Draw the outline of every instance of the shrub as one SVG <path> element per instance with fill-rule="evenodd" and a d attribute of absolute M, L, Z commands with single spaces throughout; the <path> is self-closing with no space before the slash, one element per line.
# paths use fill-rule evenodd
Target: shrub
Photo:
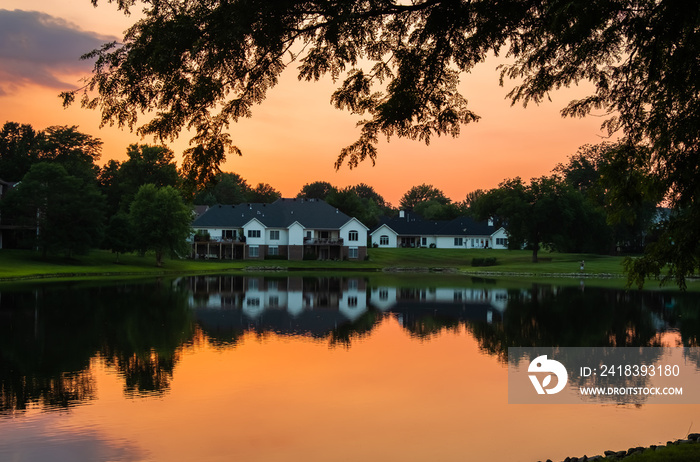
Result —
<path fill-rule="evenodd" d="M 472 267 L 478 267 L 493 266 L 497 264 L 497 259 L 494 257 L 489 257 L 487 258 L 473 258 L 471 264 Z"/>

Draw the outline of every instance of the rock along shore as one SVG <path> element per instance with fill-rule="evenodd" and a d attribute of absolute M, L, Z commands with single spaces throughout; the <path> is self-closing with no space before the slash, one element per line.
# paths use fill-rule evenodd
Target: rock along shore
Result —
<path fill-rule="evenodd" d="M 700 433 L 691 433 L 684 439 L 680 439 L 673 441 L 668 441 L 665 446 L 652 445 L 648 447 L 636 447 L 618 451 L 608 450 L 604 451 L 604 455 L 597 455 L 590 457 L 585 455 L 581 457 L 567 457 L 561 462 L 578 462 L 601 461 L 622 461 L 626 458 L 637 454 L 641 454 L 647 451 L 654 451 L 669 446 L 685 444 L 700 444 Z M 550 458 L 544 462 L 553 462 Z"/>

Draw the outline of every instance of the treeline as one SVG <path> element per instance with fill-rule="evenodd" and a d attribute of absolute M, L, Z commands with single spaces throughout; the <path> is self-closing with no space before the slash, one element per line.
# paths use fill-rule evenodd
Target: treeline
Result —
<path fill-rule="evenodd" d="M 251 186 L 237 173 L 219 172 L 203 184 L 194 184 L 177 166 L 173 152 L 168 147 L 133 144 L 127 147 L 125 162 L 110 160 L 102 167 L 97 166 L 103 144 L 99 139 L 79 132 L 76 127 L 56 126 L 38 132 L 29 126 L 7 121 L 0 132 L 0 180 L 17 184 L 0 202 L 3 225 L 16 228 L 9 245 L 39 248 L 45 254 L 51 252 L 80 253 L 101 246 L 117 253 L 155 251 L 158 265 L 166 253 L 186 253 L 193 205 L 235 204 L 249 202 L 272 203 L 282 194 L 267 182 Z M 641 251 L 653 236 L 661 194 L 643 168 L 629 161 L 641 157 L 630 154 L 628 145 L 603 143 L 595 146 L 584 146 L 565 163 L 557 165 L 551 175 L 524 182 L 519 178 L 505 180 L 495 189 L 471 191 L 460 201 L 454 201 L 433 185 L 423 184 L 412 187 L 402 196 L 396 208 L 366 183 L 340 188 L 325 181 L 308 182 L 297 194 L 298 198 L 321 199 L 372 228 L 384 218 L 394 216 L 399 209 L 410 210 L 430 220 L 447 220 L 466 214 L 480 220 L 491 218 L 508 230 L 510 247 L 532 249 L 534 262 L 540 248 L 566 252 L 612 253 Z"/>

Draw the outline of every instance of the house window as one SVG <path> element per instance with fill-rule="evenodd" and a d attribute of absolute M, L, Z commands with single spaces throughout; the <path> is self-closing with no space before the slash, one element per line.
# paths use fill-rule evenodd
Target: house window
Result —
<path fill-rule="evenodd" d="M 261 236 L 261 231 L 259 230 L 248 230 L 247 234 L 248 238 L 260 238 Z"/>
<path fill-rule="evenodd" d="M 389 244 L 389 236 L 387 235 L 384 235 L 380 236 L 380 245 L 384 246 L 388 246 Z"/>
<path fill-rule="evenodd" d="M 280 238 L 280 231 L 278 230 L 271 230 L 270 233 L 270 240 L 279 240 Z"/>
<path fill-rule="evenodd" d="M 257 246 L 249 246 L 249 257 L 254 258 L 255 258 L 259 257 L 259 247 Z"/>
<path fill-rule="evenodd" d="M 508 245 L 508 241 L 507 238 L 496 238 L 496 243 L 497 245 L 506 246 Z"/>
<path fill-rule="evenodd" d="M 260 306 L 260 299 L 258 298 L 248 298 L 246 301 L 247 306 L 258 307 Z"/>
<path fill-rule="evenodd" d="M 385 301 L 388 300 L 389 294 L 387 289 L 380 289 L 379 292 L 379 298 L 381 301 Z"/>
<path fill-rule="evenodd" d="M 269 302 L 268 306 L 273 307 L 278 307 L 279 305 L 279 297 L 277 296 L 270 296 L 269 298 Z"/>
<path fill-rule="evenodd" d="M 268 255 L 271 256 L 275 256 L 279 255 L 279 250 L 278 246 L 269 246 L 268 249 Z"/>
<path fill-rule="evenodd" d="M 359 239 L 359 234 L 358 232 L 353 230 L 354 231 L 349 231 L 349 233 L 348 237 L 349 241 L 358 241 Z"/>
<path fill-rule="evenodd" d="M 357 307 L 358 305 L 358 297 L 354 296 L 350 296 L 352 297 L 348 297 L 348 306 L 351 307 Z"/>
<path fill-rule="evenodd" d="M 353 259 L 357 259 L 358 257 L 358 248 L 356 247 L 350 247 L 348 253 L 348 257 Z"/>
<path fill-rule="evenodd" d="M 463 238 L 461 237 L 458 237 L 454 238 L 454 246 L 463 246 Z"/>
<path fill-rule="evenodd" d="M 312 237 L 312 231 L 307 231 L 306 233 L 306 237 L 307 239 L 311 239 Z"/>
<path fill-rule="evenodd" d="M 222 239 L 233 239 L 235 236 L 235 231 L 233 230 L 229 230 L 226 229 L 222 230 Z"/>
<path fill-rule="evenodd" d="M 427 239 L 426 237 L 422 237 L 421 240 L 421 246 L 426 246 L 427 244 Z"/>
<path fill-rule="evenodd" d="M 348 281 L 348 290 L 357 290 L 359 286 L 358 281 L 355 279 L 351 279 L 349 280 Z"/>

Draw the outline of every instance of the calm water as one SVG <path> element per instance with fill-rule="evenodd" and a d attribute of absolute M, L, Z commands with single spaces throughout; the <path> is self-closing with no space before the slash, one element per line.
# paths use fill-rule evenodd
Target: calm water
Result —
<path fill-rule="evenodd" d="M 507 347 L 516 346 L 697 346 L 700 332 L 700 295 L 657 291 L 630 292 L 579 285 L 562 286 L 449 277 L 404 276 L 390 281 L 360 277 L 322 278 L 209 276 L 144 282 L 49 284 L 0 287 L 0 461 L 361 461 L 468 461 L 477 460 L 530 461 L 599 454 L 606 450 L 661 443 L 700 429 L 700 405 L 508 405 L 507 400 Z"/>

